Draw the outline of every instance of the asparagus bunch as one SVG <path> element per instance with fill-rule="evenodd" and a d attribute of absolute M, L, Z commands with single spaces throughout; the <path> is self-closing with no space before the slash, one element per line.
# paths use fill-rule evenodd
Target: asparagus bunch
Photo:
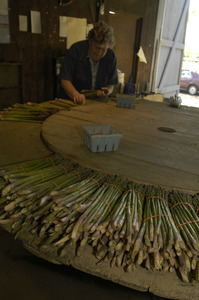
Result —
<path fill-rule="evenodd" d="M 12 202 L 16 197 L 17 199 L 17 194 L 14 193 L 16 189 L 20 190 L 19 189 L 20 186 L 24 185 L 24 187 L 28 185 L 28 184 L 32 187 L 32 182 L 29 182 L 29 177 L 35 175 L 41 174 L 43 170 L 44 169 L 48 167 L 49 168 L 56 165 L 56 164 L 62 166 L 60 165 L 67 162 L 57 155 L 53 155 L 50 157 L 30 161 L 19 164 L 12 165 L 3 167 L 0 170 L 0 177 L 2 182 L 1 189 L 1 194 L 2 199 L 0 199 L 0 214 L 4 208 L 5 203 L 7 203 Z"/>
<path fill-rule="evenodd" d="M 99 238 L 102 234 L 103 230 L 100 230 L 100 225 L 110 218 L 109 216 L 116 203 L 121 195 L 123 184 L 120 179 L 115 178 L 111 178 L 97 189 L 95 193 L 92 194 L 92 197 L 83 202 L 79 204 L 74 206 L 74 211 L 79 213 L 78 217 L 74 223 L 70 227 L 70 231 L 68 232 L 73 243 L 77 245 L 77 255 L 80 255 L 83 248 L 86 243 L 90 244 L 94 240 Z M 60 254 L 63 255 L 63 252 Z"/>
<path fill-rule="evenodd" d="M 61 157 L 60 155 L 54 154 L 56 155 L 51 155 L 47 157 L 24 162 L 15 164 L 14 165 L 10 165 L 3 167 L 0 168 L 0 176 L 1 176 L 5 177 L 6 180 L 10 178 L 11 178 L 17 174 L 17 177 L 21 172 L 21 174 L 36 170 L 41 170 L 41 169 L 57 165 L 62 165 L 66 160 Z"/>
<path fill-rule="evenodd" d="M 142 265 L 149 269 L 162 270 L 166 271 L 169 270 L 172 272 L 175 268 L 177 264 L 177 260 L 176 257 L 185 249 L 185 245 L 177 229 L 170 212 L 167 199 L 169 198 L 166 191 L 161 189 L 155 190 L 151 190 L 150 187 L 147 193 L 149 197 L 146 198 L 145 203 L 143 215 L 143 222 L 140 230 L 138 234 L 135 242 L 130 251 L 130 258 L 128 264 L 134 268 L 138 265 Z"/>
<path fill-rule="evenodd" d="M 195 277 L 195 279 L 199 280 L 198 276 L 199 246 L 199 218 L 195 210 L 191 196 L 189 195 L 178 192 L 174 192 L 170 197 L 169 205 L 171 210 L 172 216 L 179 231 L 184 241 L 185 247 L 184 251 L 182 253 L 178 258 L 179 259 L 179 263 L 178 270 L 184 282 L 189 282 L 191 277 Z M 197 196 L 195 200 L 197 202 Z"/>
<path fill-rule="evenodd" d="M 8 175 L 3 177 L 7 180 L 8 178 L 10 183 L 2 190 L 2 196 L 5 196 L 9 194 L 13 194 L 17 192 L 19 190 L 25 189 L 36 184 L 48 182 L 59 176 L 64 174 L 68 172 L 67 170 L 70 166 L 66 160 L 62 165 L 51 166 L 51 167 L 44 168 L 40 170 L 30 172 L 15 174 L 14 176 Z"/>
<path fill-rule="evenodd" d="M 78 175 L 76 169 L 74 173 L 73 169 L 66 174 L 57 177 L 53 179 L 53 182 L 49 181 L 36 185 L 33 184 L 33 187 L 19 190 L 14 194 L 9 197 L 5 197 L 1 198 L 0 204 L 3 204 L 3 211 L 0 216 L 0 224 L 6 225 L 10 225 L 11 231 L 15 236 L 17 238 L 19 234 L 25 231 L 28 232 L 34 228 L 36 230 L 35 233 L 39 231 L 40 226 L 40 222 L 43 217 L 49 217 L 45 219 L 51 220 L 51 209 L 54 205 L 53 199 L 50 195 L 51 191 L 61 190 L 63 188 L 72 187 L 76 183 L 80 181 L 80 173 L 82 179 L 87 177 L 88 173 L 78 170 Z M 56 215 L 55 211 L 52 215 Z"/>
<path fill-rule="evenodd" d="M 16 104 L 8 108 L 7 108 L 0 112 L 0 120 L 5 121 L 19 121 L 24 122 L 22 121 L 29 122 L 39 122 L 43 121 L 49 116 L 55 113 L 59 110 L 57 108 L 50 106 L 46 106 L 41 104 L 33 103 L 27 103 L 25 104 Z"/>
<path fill-rule="evenodd" d="M 81 93 L 83 93 L 85 95 L 86 99 L 92 99 L 97 97 L 97 90 L 82 90 Z"/>
<path fill-rule="evenodd" d="M 144 198 L 139 190 L 142 190 L 142 187 L 139 188 L 132 184 L 128 186 L 128 190 L 124 192 L 116 204 L 111 213 L 109 218 L 99 225 L 98 231 L 100 231 L 101 235 L 99 235 L 97 239 L 93 239 L 92 245 L 95 247 L 95 253 L 96 257 L 100 260 L 110 260 L 112 268 L 115 265 L 124 267 L 124 269 L 128 268 L 129 251 L 131 247 L 134 243 L 140 229 L 142 222 L 142 218 L 143 202 Z"/>
<path fill-rule="evenodd" d="M 56 100 L 50 101 L 50 103 L 55 105 L 58 106 L 62 107 L 64 109 L 70 110 L 71 107 L 74 107 L 78 105 L 76 104 L 70 100 L 58 99 L 54 99 Z"/>
<path fill-rule="evenodd" d="M 56 156 L 56 160 L 53 156 L 48 162 L 46 158 L 44 163 L 43 161 L 37 160 L 25 163 L 23 165 L 23 170 L 30 170 L 23 173 L 18 172 L 18 168 L 13 167 L 14 173 L 11 172 L 12 167 L 6 167 L 2 172 L 4 180 L 4 187 L 1 192 L 0 207 L 0 224 L 12 224 L 16 219 L 22 221 L 28 214 L 44 204 L 44 200 L 41 205 L 37 205 L 42 197 L 48 199 L 48 193 L 61 189 L 80 181 L 88 176 L 89 171 L 83 168 L 74 168 L 74 165 L 65 160 L 61 160 Z M 52 166 L 44 168 L 50 162 Z M 39 167 L 41 161 L 41 170 Z M 36 167 L 33 166 L 35 161 Z M 55 161 L 59 164 L 55 165 Z M 5 184 L 6 179 L 6 186 Z"/>
<path fill-rule="evenodd" d="M 86 205 L 87 200 L 93 195 L 103 182 L 105 178 L 101 176 L 98 172 L 93 172 L 89 177 L 65 188 L 59 191 L 54 191 L 50 193 L 49 198 L 53 204 L 50 210 L 48 215 L 41 219 L 38 230 L 39 234 L 40 242 L 40 246 L 44 247 L 47 245 L 51 244 L 56 247 L 58 252 L 64 253 L 68 244 L 71 238 L 72 229 L 82 212 L 82 207 Z"/>

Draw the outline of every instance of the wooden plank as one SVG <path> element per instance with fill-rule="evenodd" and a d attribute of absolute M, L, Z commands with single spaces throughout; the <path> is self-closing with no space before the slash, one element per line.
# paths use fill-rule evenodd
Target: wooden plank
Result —
<path fill-rule="evenodd" d="M 40 138 L 41 124 L 39 123 L 22 122 L 18 122 L 0 121 L 0 134 L 1 138 L 0 149 L 0 166 L 9 165 L 27 161 L 40 158 L 45 157 L 50 155 L 50 153 L 43 143 L 42 143 Z"/>
<path fill-rule="evenodd" d="M 161 39 L 161 46 L 166 47 L 172 48 L 174 44 L 175 43 L 171 40 L 163 39 Z M 175 48 L 177 49 L 184 50 L 184 44 L 182 43 L 176 43 L 176 44 Z"/>
<path fill-rule="evenodd" d="M 166 93 L 173 91 L 175 91 L 174 95 L 175 94 L 177 94 L 179 90 L 180 86 L 181 85 L 173 85 L 165 87 L 164 86 L 161 90 L 161 93 L 165 94 Z"/>

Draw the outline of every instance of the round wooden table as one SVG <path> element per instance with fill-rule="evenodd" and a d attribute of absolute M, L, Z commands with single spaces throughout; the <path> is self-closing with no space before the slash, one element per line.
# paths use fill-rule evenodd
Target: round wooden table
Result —
<path fill-rule="evenodd" d="M 176 189 L 185 190 L 194 193 L 198 192 L 199 188 L 199 121 L 197 109 L 191 109 L 185 108 L 177 109 L 169 106 L 168 103 L 158 103 L 145 100 L 136 100 L 135 109 L 116 108 L 116 102 L 109 100 L 108 104 L 89 100 L 88 104 L 76 107 L 69 111 L 64 110 L 48 118 L 44 123 L 42 127 L 42 137 L 52 150 L 61 154 L 65 157 L 79 163 L 83 166 L 128 178 L 139 183 L 143 183 L 165 187 L 168 189 Z M 119 130 L 123 135 L 117 151 L 96 153 L 91 152 L 84 143 L 82 125 L 89 125 L 100 124 L 108 124 Z M 165 128 L 169 128 L 168 132 L 164 130 Z M 163 131 L 160 130 L 163 126 Z"/>

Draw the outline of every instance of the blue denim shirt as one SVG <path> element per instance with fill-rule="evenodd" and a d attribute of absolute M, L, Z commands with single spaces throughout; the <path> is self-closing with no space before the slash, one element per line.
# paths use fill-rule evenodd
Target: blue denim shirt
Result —
<path fill-rule="evenodd" d="M 92 89 L 92 78 L 91 67 L 88 53 L 89 49 L 89 45 L 87 40 L 84 41 L 81 41 L 73 44 L 67 52 L 64 59 L 63 63 L 61 67 L 60 74 L 59 78 L 71 81 L 74 86 L 79 92 L 84 89 Z M 107 85 L 113 85 L 118 83 L 117 68 L 117 62 L 115 54 L 113 50 L 108 49 L 106 55 L 100 60 L 96 79 L 95 88 L 96 90 Z M 61 87 L 60 88 L 58 97 L 65 99 L 69 98 Z"/>

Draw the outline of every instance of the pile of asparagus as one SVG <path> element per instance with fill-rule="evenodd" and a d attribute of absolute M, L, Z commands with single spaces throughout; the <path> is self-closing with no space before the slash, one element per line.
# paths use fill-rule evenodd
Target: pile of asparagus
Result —
<path fill-rule="evenodd" d="M 77 106 L 71 101 L 67 100 L 56 99 L 56 100 L 50 102 L 48 105 L 43 103 L 40 104 L 28 102 L 25 104 L 14 104 L 13 106 L 3 109 L 5 110 L 0 111 L 0 120 L 5 121 L 10 121 L 31 122 L 41 122 L 51 115 L 59 111 L 59 110 L 60 109 L 56 107 L 60 107 L 63 109 L 68 109 L 73 106 Z"/>
<path fill-rule="evenodd" d="M 80 167 L 69 162 L 57 154 L 46 158 L 5 167 L 0 169 L 0 225 L 4 226 L 17 237 L 23 239 L 24 235 L 28 236 L 30 244 L 32 239 L 40 251 L 46 251 L 50 246 L 60 259 L 64 259 L 68 246 L 72 244 L 76 246 L 76 254 L 80 256 L 83 248 L 87 243 L 93 248 L 93 252 L 99 263 L 104 260 L 109 261 L 111 266 L 123 267 L 126 272 L 134 271 L 138 265 L 153 270 L 176 272 L 184 282 L 195 280 L 199 281 L 199 195 L 193 197 L 177 192 L 168 192 L 164 189 L 141 185 L 123 180 L 117 176 L 110 176 Z"/>

